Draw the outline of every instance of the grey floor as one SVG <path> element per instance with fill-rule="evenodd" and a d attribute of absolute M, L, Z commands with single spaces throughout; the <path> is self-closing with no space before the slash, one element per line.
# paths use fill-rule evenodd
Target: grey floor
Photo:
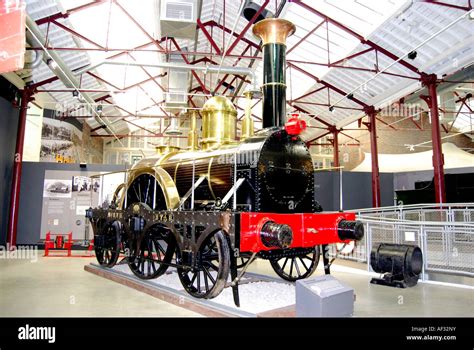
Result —
<path fill-rule="evenodd" d="M 143 316 L 180 317 L 184 316 L 199 317 L 199 314 L 159 300 L 147 295 L 84 271 L 83 266 L 96 260 L 91 258 L 39 258 L 37 262 L 13 259 L 0 259 L 0 316 Z M 346 262 L 333 267 L 333 273 L 335 277 L 354 288 L 356 295 L 355 316 L 376 316 L 411 317 L 452 316 L 457 317 L 474 316 L 474 290 L 447 286 L 419 283 L 415 288 L 399 289 L 368 284 L 370 277 L 361 272 L 356 274 Z M 268 262 L 259 260 L 250 267 L 249 271 L 275 276 Z M 320 269 L 315 274 L 323 274 Z"/>

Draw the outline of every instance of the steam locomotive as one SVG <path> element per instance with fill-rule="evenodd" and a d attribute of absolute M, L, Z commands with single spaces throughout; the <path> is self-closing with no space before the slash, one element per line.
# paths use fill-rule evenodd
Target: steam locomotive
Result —
<path fill-rule="evenodd" d="M 238 285 L 241 277 L 254 258 L 268 259 L 275 272 L 283 279 L 293 281 L 308 277 L 316 270 L 321 254 L 320 246 L 336 243 L 345 243 L 363 238 L 363 225 L 355 219 L 355 214 L 348 212 L 322 213 L 322 208 L 315 200 L 313 179 L 314 169 L 310 152 L 299 136 L 305 126 L 304 122 L 296 117 L 286 120 L 285 50 L 287 37 L 295 32 L 295 27 L 291 22 L 281 19 L 265 19 L 254 25 L 253 32 L 262 39 L 264 67 L 263 102 L 263 129 L 254 134 L 249 108 L 242 122 L 242 135 L 239 141 L 235 140 L 236 109 L 227 98 L 220 96 L 211 97 L 203 106 L 201 150 L 197 148 L 196 116 L 192 117 L 188 151 L 184 151 L 168 146 L 159 147 L 156 157 L 143 159 L 128 171 L 128 181 L 117 188 L 111 205 L 107 208 L 89 209 L 86 214 L 93 226 L 96 257 L 101 266 L 112 267 L 117 263 L 120 254 L 125 253 L 127 262 L 132 272 L 141 279 L 158 278 L 170 267 L 175 267 L 184 289 L 193 296 L 199 298 L 214 298 L 226 287 L 232 287 L 235 303 L 239 306 Z M 245 94 L 250 101 L 253 92 L 248 90 Z"/>

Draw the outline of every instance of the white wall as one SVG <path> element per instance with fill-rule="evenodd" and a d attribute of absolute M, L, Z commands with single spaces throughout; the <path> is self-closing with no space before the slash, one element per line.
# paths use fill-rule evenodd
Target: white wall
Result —
<path fill-rule="evenodd" d="M 30 103 L 28 107 L 29 107 L 27 115 L 24 144 L 23 161 L 33 161 L 40 162 L 41 137 L 43 118 L 43 109 L 40 108 Z"/>

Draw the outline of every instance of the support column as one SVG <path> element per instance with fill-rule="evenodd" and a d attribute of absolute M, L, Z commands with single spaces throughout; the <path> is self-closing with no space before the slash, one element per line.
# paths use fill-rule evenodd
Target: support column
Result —
<path fill-rule="evenodd" d="M 13 159 L 12 183 L 11 190 L 9 214 L 9 220 L 7 236 L 7 242 L 9 245 L 10 249 L 16 245 L 18 216 L 19 211 L 20 189 L 22 166 L 23 149 L 25 133 L 27 113 L 28 103 L 30 102 L 33 91 L 29 87 L 25 87 L 22 92 L 21 105 L 19 112 L 19 117 L 15 153 Z"/>
<path fill-rule="evenodd" d="M 435 74 L 431 74 L 422 76 L 422 82 L 427 88 L 429 96 L 420 96 L 427 104 L 430 109 L 431 125 L 431 131 L 433 151 L 432 162 L 433 162 L 434 174 L 435 196 L 436 203 L 445 203 L 446 201 L 445 183 L 444 174 L 444 156 L 442 152 L 442 145 L 440 131 L 439 112 L 437 98 L 437 78 Z"/>
<path fill-rule="evenodd" d="M 370 134 L 371 153 L 372 171 L 372 203 L 373 207 L 380 207 L 381 203 L 380 188 L 380 181 L 378 159 L 377 137 L 376 130 L 376 120 L 377 112 L 373 106 L 368 106 L 370 107 L 365 108 L 365 113 L 369 118 L 369 122 L 365 123 L 369 130 Z"/>
<path fill-rule="evenodd" d="M 336 127 L 332 127 L 331 130 L 331 131 L 333 135 L 333 161 L 334 167 L 338 167 L 340 166 L 339 157 L 339 150 L 338 137 L 340 130 L 339 131 Z"/>

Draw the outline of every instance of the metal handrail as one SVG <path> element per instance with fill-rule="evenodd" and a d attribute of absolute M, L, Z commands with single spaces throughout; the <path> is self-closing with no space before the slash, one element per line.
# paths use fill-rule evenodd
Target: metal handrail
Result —
<path fill-rule="evenodd" d="M 413 210 L 429 208 L 445 209 L 452 208 L 456 207 L 457 208 L 461 207 L 465 209 L 474 208 L 474 203 L 426 203 L 422 204 L 417 204 L 403 205 L 391 206 L 375 208 L 368 208 L 352 209 L 358 213 L 371 212 L 379 212 L 407 210 Z"/>
<path fill-rule="evenodd" d="M 431 204 L 421 204 L 363 209 L 357 211 L 359 220 L 365 225 L 366 235 L 360 243 L 359 248 L 345 258 L 367 263 L 367 270 L 371 272 L 370 263 L 370 251 L 375 243 L 385 242 L 390 243 L 403 243 L 407 238 L 402 233 L 409 231 L 416 236 L 416 241 L 422 250 L 424 257 L 422 280 L 428 280 L 432 277 L 428 272 L 440 272 L 471 277 L 474 277 L 471 260 L 474 255 L 474 203 L 463 203 Z M 433 213 L 439 215 L 439 221 L 431 221 Z"/>
<path fill-rule="evenodd" d="M 422 221 L 410 220 L 398 219 L 383 217 L 359 216 L 358 215 L 359 220 L 366 222 L 377 223 L 383 222 L 387 222 L 393 224 L 402 224 L 413 225 L 436 226 L 459 226 L 472 228 L 474 231 L 474 223 L 465 222 L 447 221 Z"/>

